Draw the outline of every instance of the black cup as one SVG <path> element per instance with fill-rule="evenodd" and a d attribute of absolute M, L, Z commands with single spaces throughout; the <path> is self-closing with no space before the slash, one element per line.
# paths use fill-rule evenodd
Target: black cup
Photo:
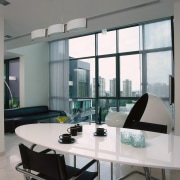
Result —
<path fill-rule="evenodd" d="M 76 125 L 77 131 L 78 132 L 82 132 L 83 130 L 83 129 L 82 125 L 78 124 Z"/>
<path fill-rule="evenodd" d="M 75 126 L 73 126 L 67 129 L 67 131 L 73 136 L 77 136 L 77 127 Z"/>
<path fill-rule="evenodd" d="M 63 134 L 59 136 L 60 140 L 62 140 L 64 142 L 70 142 L 71 140 L 71 134 Z"/>
<path fill-rule="evenodd" d="M 104 135 L 107 131 L 107 129 L 103 128 L 96 128 L 96 131 L 97 135 Z"/>

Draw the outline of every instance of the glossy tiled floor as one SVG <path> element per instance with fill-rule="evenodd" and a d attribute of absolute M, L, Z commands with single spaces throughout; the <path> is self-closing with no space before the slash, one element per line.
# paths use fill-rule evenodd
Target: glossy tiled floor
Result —
<path fill-rule="evenodd" d="M 0 180 L 22 180 L 24 179 L 21 173 L 17 172 L 15 169 L 15 165 L 20 161 L 20 157 L 19 153 L 18 146 L 19 143 L 23 143 L 27 145 L 28 146 L 30 146 L 30 144 L 17 137 L 15 134 L 6 134 L 5 137 L 5 147 L 6 151 L 5 155 L 1 155 L 0 158 Z M 124 175 L 129 172 L 134 170 L 138 170 L 143 171 L 142 167 L 137 168 L 137 167 L 119 164 L 115 164 L 113 170 L 113 175 L 114 173 L 113 179 L 117 179 L 121 176 Z M 101 180 L 109 180 L 111 179 L 110 168 L 110 163 L 108 162 L 100 162 L 101 168 L 100 167 L 101 173 Z M 180 178 L 180 171 L 172 171 L 166 170 L 166 180 L 179 180 Z M 146 178 L 142 176 L 137 174 L 135 174 L 125 179 L 128 180 L 143 180 Z M 161 171 L 158 169 L 152 169 L 152 175 L 160 179 L 161 179 Z M 83 165 L 82 164 L 87 161 L 87 159 L 82 158 L 78 157 L 77 160 L 78 163 L 77 166 Z M 72 156 L 65 155 L 68 164 L 72 164 L 73 160 Z"/>

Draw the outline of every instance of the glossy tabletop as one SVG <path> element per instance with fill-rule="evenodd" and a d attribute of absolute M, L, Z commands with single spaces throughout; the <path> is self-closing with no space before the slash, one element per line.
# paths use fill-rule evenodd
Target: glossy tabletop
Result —
<path fill-rule="evenodd" d="M 67 132 L 68 127 L 72 126 L 72 124 L 43 123 L 35 124 L 25 125 L 18 127 L 15 131 L 18 136 L 25 140 L 34 144 L 40 145 L 44 147 L 53 149 L 59 151 L 63 153 L 67 153 L 99 160 L 135 165 L 139 166 L 159 168 L 168 169 L 180 169 L 180 137 L 178 136 L 149 132 L 145 131 L 146 143 L 146 148 L 136 148 L 130 145 L 122 144 L 120 140 L 120 134 L 121 128 L 109 127 L 106 125 L 87 124 L 83 124 L 83 132 L 78 134 L 77 136 L 73 136 L 75 143 L 71 144 L 60 144 L 58 141 L 60 135 Z M 107 129 L 107 136 L 99 137 L 93 135 L 97 127 L 102 127 Z"/>

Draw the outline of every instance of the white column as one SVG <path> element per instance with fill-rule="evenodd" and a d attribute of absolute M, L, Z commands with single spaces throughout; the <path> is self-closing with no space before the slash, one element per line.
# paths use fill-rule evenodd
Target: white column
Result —
<path fill-rule="evenodd" d="M 0 156 L 3 151 L 4 153 L 4 81 L 3 83 L 4 75 L 4 24 L 3 9 L 1 5 L 0 6 Z"/>
<path fill-rule="evenodd" d="M 175 3 L 174 1 L 174 34 L 175 52 L 175 133 L 176 135 L 180 135 L 180 85 L 179 81 L 180 73 L 180 38 L 179 34 L 180 30 L 180 2 L 176 1 Z"/>

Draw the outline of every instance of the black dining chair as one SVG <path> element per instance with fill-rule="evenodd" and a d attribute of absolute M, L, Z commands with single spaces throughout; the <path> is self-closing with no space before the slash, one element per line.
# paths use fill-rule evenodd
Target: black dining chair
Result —
<path fill-rule="evenodd" d="M 135 121 L 132 121 L 132 125 L 131 129 L 141 130 L 154 132 L 167 134 L 167 125 L 158 124 L 145 122 L 137 121 L 133 120 Z M 154 177 L 152 177 L 150 171 L 148 167 L 143 167 L 144 169 L 144 173 L 139 171 L 133 171 L 124 176 L 120 178 L 119 179 L 119 180 L 123 180 L 130 176 L 134 174 L 139 174 L 145 176 L 147 180 L 148 179 L 159 180 L 158 178 Z M 165 180 L 165 171 L 166 170 L 162 169 L 162 180 Z"/>
<path fill-rule="evenodd" d="M 131 110 L 127 117 L 123 126 L 123 128 L 128 128 L 132 129 L 133 123 L 133 121 L 144 122 L 155 124 L 163 125 L 167 126 L 167 133 L 169 133 L 171 132 L 171 128 L 172 118 L 171 113 L 168 107 L 161 98 L 149 93 L 146 93 L 142 95 L 134 105 Z M 153 129 L 151 130 L 155 132 L 156 129 L 151 128 Z"/>
<path fill-rule="evenodd" d="M 131 110 L 123 126 L 123 128 L 137 129 L 140 130 L 155 132 L 162 133 L 170 133 L 171 131 L 171 120 L 172 122 L 170 111 L 163 101 L 158 97 L 152 94 L 146 93 L 140 97 Z M 122 180 L 130 176 L 135 173 L 142 174 L 140 175 L 145 175 L 146 177 L 150 175 L 149 168 L 145 167 L 144 166 L 144 170 L 145 174 L 139 171 L 134 171 L 120 178 L 119 180 Z M 162 169 L 162 179 L 164 180 L 165 178 L 165 171 L 166 170 Z M 151 176 L 151 179 L 157 180 L 157 178 Z"/>
<path fill-rule="evenodd" d="M 129 113 L 126 118 L 123 114 L 118 116 L 120 117 L 123 124 L 122 126 L 122 123 L 114 123 L 108 122 L 110 125 L 113 124 L 112 126 L 116 127 L 115 125 L 121 125 L 122 128 L 135 129 L 136 129 L 155 132 L 162 133 L 170 133 L 171 131 L 171 125 L 172 119 L 170 111 L 166 104 L 158 97 L 154 95 L 149 93 L 145 93 L 140 97 L 134 105 Z M 149 174 L 150 176 L 149 168 L 145 167 L 144 166 L 144 170 L 145 174 L 139 171 L 135 171 L 131 172 L 124 176 L 118 180 L 122 180 L 130 176 L 135 173 L 139 174 L 144 175 L 148 178 Z M 165 179 L 165 171 L 166 170 L 162 169 L 162 179 Z M 116 119 L 112 119 L 112 121 L 118 122 L 118 120 Z M 111 169 L 113 169 L 113 163 L 111 163 Z M 158 179 L 154 177 L 153 177 L 150 178 L 156 180 Z"/>
<path fill-rule="evenodd" d="M 98 177 L 99 161 L 95 160 L 92 160 L 82 168 L 77 168 L 70 166 L 66 165 L 64 155 L 60 154 L 47 154 L 40 152 L 38 152 L 34 151 L 23 144 L 19 144 L 19 148 L 22 162 L 16 165 L 16 170 L 24 174 L 26 179 L 39 180 L 66 180 L 70 179 L 75 180 L 75 179 L 80 180 L 92 180 L 97 177 Z M 93 165 L 93 164 L 97 163 L 97 170 L 95 171 L 87 171 L 87 169 Z"/>
<path fill-rule="evenodd" d="M 133 129 L 148 131 L 162 133 L 167 134 L 167 125 L 158 124 L 145 122 L 137 121 L 133 121 L 132 128 Z M 165 169 L 162 169 L 162 179 L 165 180 Z M 148 171 L 149 170 L 145 167 L 144 168 L 145 174 L 147 170 Z M 151 179 L 155 179 L 155 180 L 158 178 L 152 177 L 151 178 Z M 137 170 L 136 172 L 138 173 Z"/>

